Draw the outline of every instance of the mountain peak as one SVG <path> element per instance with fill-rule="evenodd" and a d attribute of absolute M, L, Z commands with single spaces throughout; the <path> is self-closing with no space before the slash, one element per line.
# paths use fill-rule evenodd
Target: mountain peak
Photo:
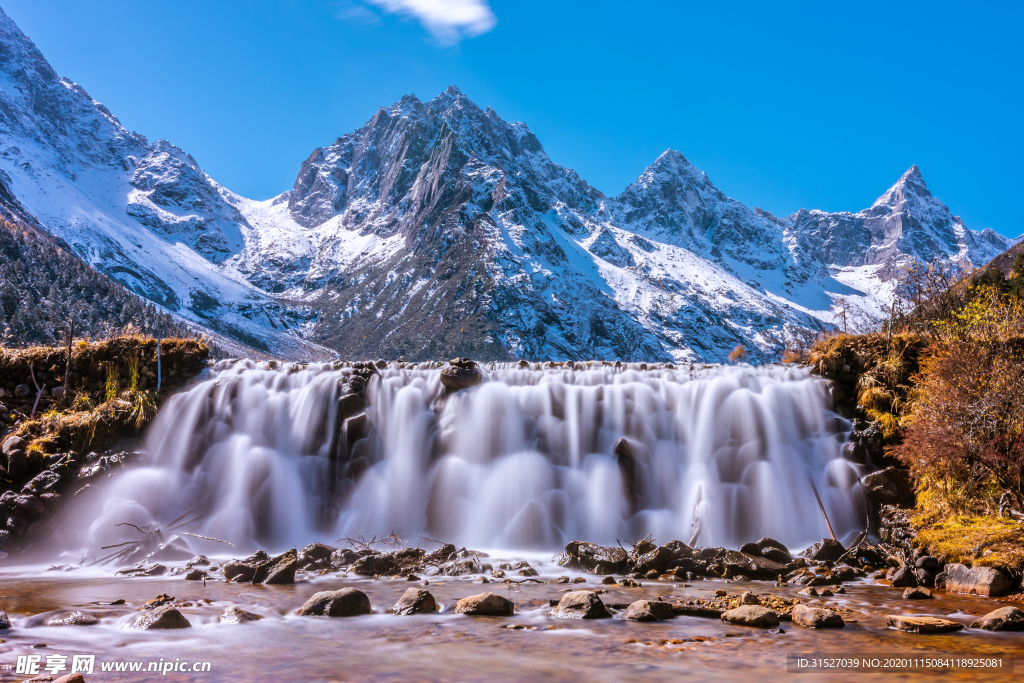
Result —
<path fill-rule="evenodd" d="M 894 208 L 897 204 L 908 202 L 913 203 L 917 200 L 927 200 L 932 198 L 918 166 L 914 163 L 897 181 L 894 185 L 890 188 L 873 203 L 872 208 L 881 207 Z"/>

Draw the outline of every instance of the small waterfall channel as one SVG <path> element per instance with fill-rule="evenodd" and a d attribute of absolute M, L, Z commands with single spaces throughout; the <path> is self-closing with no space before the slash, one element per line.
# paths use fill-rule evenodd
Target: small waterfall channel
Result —
<path fill-rule="evenodd" d="M 162 409 L 146 438 L 146 455 L 139 465 L 77 501 L 54 539 L 61 551 L 84 550 L 98 557 L 98 548 L 125 540 L 124 524 L 161 526 L 193 509 L 203 516 L 189 531 L 233 542 L 238 549 L 301 547 L 308 542 L 397 534 L 484 549 L 558 549 L 573 538 L 611 545 L 651 534 L 660 541 L 697 538 L 697 545 L 734 547 L 767 535 L 797 549 L 828 535 L 810 483 L 813 479 L 839 539 L 864 528 L 865 510 L 858 466 L 841 458 L 841 446 L 851 425 L 830 411 L 828 383 L 800 367 L 587 365 L 493 363 L 479 366 L 481 384 L 449 395 L 441 384 L 441 365 L 392 363 L 355 368 L 349 364 L 284 364 L 235 361 L 218 363 Z M 199 541 L 202 551 L 223 553 L 224 545 Z"/>

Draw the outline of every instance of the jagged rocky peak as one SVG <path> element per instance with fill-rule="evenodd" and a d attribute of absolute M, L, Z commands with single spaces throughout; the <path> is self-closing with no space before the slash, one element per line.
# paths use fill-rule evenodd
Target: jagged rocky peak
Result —
<path fill-rule="evenodd" d="M 872 204 L 873 209 L 883 208 L 899 212 L 904 206 L 912 208 L 918 203 L 935 201 L 922 176 L 918 166 L 915 164 L 906 171 L 895 184 L 891 187 Z"/>
<path fill-rule="evenodd" d="M 470 201 L 485 211 L 511 193 L 516 184 L 533 210 L 546 211 L 559 201 L 574 208 L 584 205 L 591 211 L 603 196 L 576 174 L 551 162 L 536 137 L 524 123 L 503 121 L 493 109 L 483 110 L 453 85 L 426 104 L 411 94 L 389 107 L 382 107 L 361 129 L 338 138 L 331 146 L 317 149 L 303 164 L 288 198 L 291 217 L 302 226 L 313 227 L 340 215 L 343 227 L 385 234 L 400 232 L 414 235 L 423 225 L 440 220 L 447 209 Z"/>

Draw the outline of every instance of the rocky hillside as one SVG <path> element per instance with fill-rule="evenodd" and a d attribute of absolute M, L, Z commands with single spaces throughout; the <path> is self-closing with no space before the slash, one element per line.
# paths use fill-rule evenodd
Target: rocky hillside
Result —
<path fill-rule="evenodd" d="M 857 213 L 800 212 L 781 218 L 729 198 L 677 151 L 668 150 L 618 197 L 607 197 L 574 172 L 553 162 L 525 123 L 504 121 L 493 109 L 481 109 L 454 86 L 426 103 L 411 95 L 379 111 L 362 127 L 315 151 L 302 163 L 293 188 L 264 203 L 245 199 L 220 186 L 185 152 L 164 140 L 153 143 L 126 128 L 80 86 L 58 76 L 10 18 L 0 14 L 0 211 L 34 221 L 69 244 L 84 260 L 171 313 L 266 352 L 296 359 L 333 355 L 426 358 L 460 353 L 483 359 L 516 357 L 718 361 L 742 343 L 753 361 L 775 360 L 788 337 L 835 326 L 840 308 L 852 328 L 871 325 L 890 304 L 895 273 L 911 260 L 985 263 L 1012 243 L 991 231 L 972 232 L 929 192 L 915 166 L 869 208 Z"/>

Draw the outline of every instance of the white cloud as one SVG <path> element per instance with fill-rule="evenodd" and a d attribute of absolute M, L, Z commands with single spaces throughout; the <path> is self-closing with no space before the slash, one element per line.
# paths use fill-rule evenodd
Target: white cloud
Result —
<path fill-rule="evenodd" d="M 386 12 L 400 14 L 414 17 L 443 44 L 455 44 L 464 37 L 473 37 L 488 32 L 496 25 L 497 20 L 487 0 L 366 0 L 371 4 Z"/>

